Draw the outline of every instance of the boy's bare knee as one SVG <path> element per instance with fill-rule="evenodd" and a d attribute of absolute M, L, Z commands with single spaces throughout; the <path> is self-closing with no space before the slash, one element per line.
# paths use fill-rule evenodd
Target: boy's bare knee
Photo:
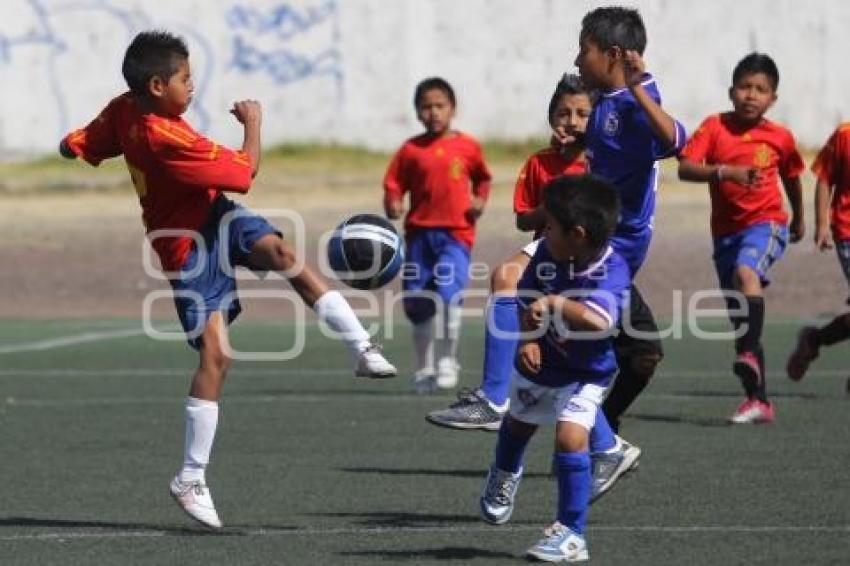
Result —
<path fill-rule="evenodd" d="M 287 243 L 281 240 L 275 243 L 271 251 L 271 258 L 274 269 L 278 271 L 286 271 L 290 269 L 295 265 L 297 260 L 294 249 Z"/>

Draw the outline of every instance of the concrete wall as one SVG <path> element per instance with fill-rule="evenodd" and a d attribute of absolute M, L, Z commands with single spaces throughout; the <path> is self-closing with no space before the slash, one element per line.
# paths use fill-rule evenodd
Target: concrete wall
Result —
<path fill-rule="evenodd" d="M 609 2 L 558 0 L 176 0 L 169 2 L 128 0 L 3 0 L 0 4 L 0 151 L 3 158 L 53 151 L 61 134 L 90 120 L 111 97 L 125 89 L 119 69 L 125 46 L 138 30 L 163 27 L 184 35 L 189 42 L 197 89 L 195 102 L 186 117 L 199 129 L 232 145 L 240 142 L 240 129 L 226 112 L 235 98 L 261 99 L 265 108 L 265 142 L 300 141 L 343 142 L 390 150 L 419 129 L 410 101 L 416 81 L 432 73 L 442 75 L 455 85 L 460 103 L 456 126 L 482 138 L 520 138 L 546 134 L 545 111 L 552 86 L 562 72 L 573 68 L 581 17 L 589 9 Z M 728 108 L 726 94 L 733 65 L 753 48 L 773 55 L 781 70 L 780 99 L 770 116 L 790 126 L 803 145 L 820 146 L 839 120 L 850 115 L 850 72 L 845 61 L 850 57 L 850 2 L 839 0 L 648 0 L 637 2 L 649 30 L 648 67 L 658 75 L 668 109 L 693 129 L 705 115 Z"/>

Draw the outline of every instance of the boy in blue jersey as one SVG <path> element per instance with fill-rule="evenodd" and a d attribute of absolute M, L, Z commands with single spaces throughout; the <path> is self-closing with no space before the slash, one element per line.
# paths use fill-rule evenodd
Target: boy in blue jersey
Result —
<path fill-rule="evenodd" d="M 598 89 L 600 93 L 588 122 L 584 138 L 589 170 L 614 184 L 622 200 L 622 213 L 611 242 L 615 250 L 626 259 L 633 279 L 646 257 L 651 238 L 657 179 L 657 160 L 676 155 L 686 141 L 685 128 L 661 108 L 659 91 L 653 77 L 645 72 L 642 54 L 646 45 L 646 30 L 637 10 L 617 7 L 605 7 L 591 11 L 584 17 L 580 37 L 580 52 L 575 61 L 585 88 Z M 626 321 L 615 342 L 620 374 L 614 387 L 604 404 L 590 438 L 593 463 L 593 500 L 605 493 L 621 475 L 636 465 L 641 451 L 613 434 L 619 427 L 620 417 L 647 385 L 663 355 L 660 340 L 646 337 L 657 335 L 657 327 L 651 311 L 636 288 L 632 287 Z M 505 359 L 504 351 L 516 351 L 517 340 L 504 330 L 511 317 L 509 310 L 517 306 L 504 303 L 496 320 L 501 333 L 489 336 L 485 343 L 485 359 Z M 508 379 L 506 371 L 501 378 Z"/>
<path fill-rule="evenodd" d="M 580 36 L 580 51 L 575 63 L 585 84 L 601 92 L 585 130 L 589 171 L 612 182 L 619 194 L 622 208 L 621 216 L 611 243 L 614 250 L 624 258 L 633 279 L 645 260 L 652 235 L 658 172 L 657 160 L 676 155 L 687 140 L 684 127 L 662 109 L 660 94 L 654 78 L 646 72 L 642 54 L 646 46 L 646 31 L 638 10 L 619 7 L 605 7 L 591 11 L 583 18 Z M 632 284 L 629 307 L 615 343 L 619 368 L 619 375 L 593 430 L 590 447 L 594 453 L 594 497 L 603 494 L 620 475 L 633 466 L 640 453 L 634 446 L 620 449 L 621 440 L 612 433 L 608 422 L 618 431 L 620 417 L 647 385 L 663 355 L 656 324 L 651 311 L 636 288 Z"/>
<path fill-rule="evenodd" d="M 556 522 L 545 531 L 545 537 L 527 551 L 530 557 L 547 561 L 579 561 L 589 559 L 584 532 L 592 485 L 589 434 L 606 393 L 618 372 L 612 333 L 619 320 L 631 281 L 628 263 L 609 245 L 620 211 L 618 192 L 610 183 L 593 175 L 561 176 L 544 188 L 544 207 L 547 220 L 546 234 L 519 281 L 518 288 L 523 333 L 512 376 L 509 413 L 500 428 L 495 454 L 480 501 L 481 516 L 488 522 L 498 525 L 509 520 L 522 473 L 524 449 L 539 425 L 556 422 L 554 461 L 558 487 Z"/>

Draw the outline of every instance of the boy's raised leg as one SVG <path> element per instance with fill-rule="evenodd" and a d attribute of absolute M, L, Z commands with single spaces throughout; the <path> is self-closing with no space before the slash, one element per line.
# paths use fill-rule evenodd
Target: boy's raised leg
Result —
<path fill-rule="evenodd" d="M 288 279 L 295 290 L 309 307 L 313 308 L 319 318 L 341 337 L 355 359 L 355 376 L 378 378 L 395 377 L 397 369 L 385 359 L 377 345 L 372 343 L 368 334 L 346 300 L 339 292 L 330 290 L 326 283 L 312 268 L 304 264 L 298 273 L 290 275 Z M 287 272 L 298 264 L 293 247 L 275 234 L 270 234 L 258 240 L 253 247 L 247 262 L 252 268 L 263 271 Z"/>

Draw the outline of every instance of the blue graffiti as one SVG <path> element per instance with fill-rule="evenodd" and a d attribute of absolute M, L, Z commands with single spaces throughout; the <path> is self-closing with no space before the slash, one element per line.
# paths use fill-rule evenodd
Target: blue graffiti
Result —
<path fill-rule="evenodd" d="M 115 21 L 126 33 L 127 43 L 138 32 L 153 26 L 149 17 L 142 12 L 125 10 L 108 0 L 80 0 L 59 4 L 54 4 L 41 0 L 28 0 L 27 3 L 35 19 L 35 27 L 18 36 L 0 34 L 0 64 L 13 64 L 16 52 L 39 47 L 49 49 L 48 63 L 45 69 L 47 82 L 56 105 L 58 119 L 57 134 L 62 136 L 69 128 L 78 125 L 69 123 L 67 103 L 68 84 L 60 75 L 58 64 L 63 57 L 74 56 L 69 41 L 61 36 L 62 25 L 53 25 L 65 15 L 76 12 L 106 15 Z M 164 22 L 161 27 L 179 30 L 191 39 L 192 47 L 199 46 L 205 57 L 206 64 L 203 73 L 199 73 L 201 80 L 196 83 L 192 110 L 197 119 L 198 130 L 204 131 L 208 129 L 210 121 L 209 115 L 202 102 L 214 68 L 214 53 L 209 43 L 201 36 L 189 29 L 181 29 L 179 23 L 169 27 L 169 22 Z"/>
<path fill-rule="evenodd" d="M 226 14 L 226 20 L 232 31 L 231 44 L 232 52 L 228 68 L 245 74 L 258 73 L 263 74 L 279 85 L 286 85 L 316 77 L 331 77 L 335 82 L 338 101 L 343 99 L 343 68 L 341 51 L 336 47 L 339 43 L 338 8 L 337 0 L 327 0 L 313 5 L 297 8 L 287 3 L 282 3 L 266 10 L 244 5 L 233 6 Z M 293 40 L 303 35 L 326 29 L 330 31 L 329 37 L 321 49 L 308 52 L 296 47 Z"/>
<path fill-rule="evenodd" d="M 247 43 L 244 38 L 237 36 L 232 39 L 233 55 L 231 66 L 243 72 L 253 72 L 260 71 L 264 72 L 278 84 L 283 85 L 299 81 L 309 77 L 328 75 L 338 80 L 342 80 L 342 74 L 340 56 L 336 50 L 326 50 L 314 56 L 305 56 L 286 48 L 274 49 L 265 51 Z"/>
<path fill-rule="evenodd" d="M 336 15 L 337 5 L 336 0 L 330 0 L 324 3 L 299 10 L 287 4 L 281 4 L 265 12 L 250 6 L 234 6 L 227 13 L 226 20 L 232 29 L 243 29 L 259 35 L 273 33 L 282 40 L 287 40 L 330 19 Z"/>

